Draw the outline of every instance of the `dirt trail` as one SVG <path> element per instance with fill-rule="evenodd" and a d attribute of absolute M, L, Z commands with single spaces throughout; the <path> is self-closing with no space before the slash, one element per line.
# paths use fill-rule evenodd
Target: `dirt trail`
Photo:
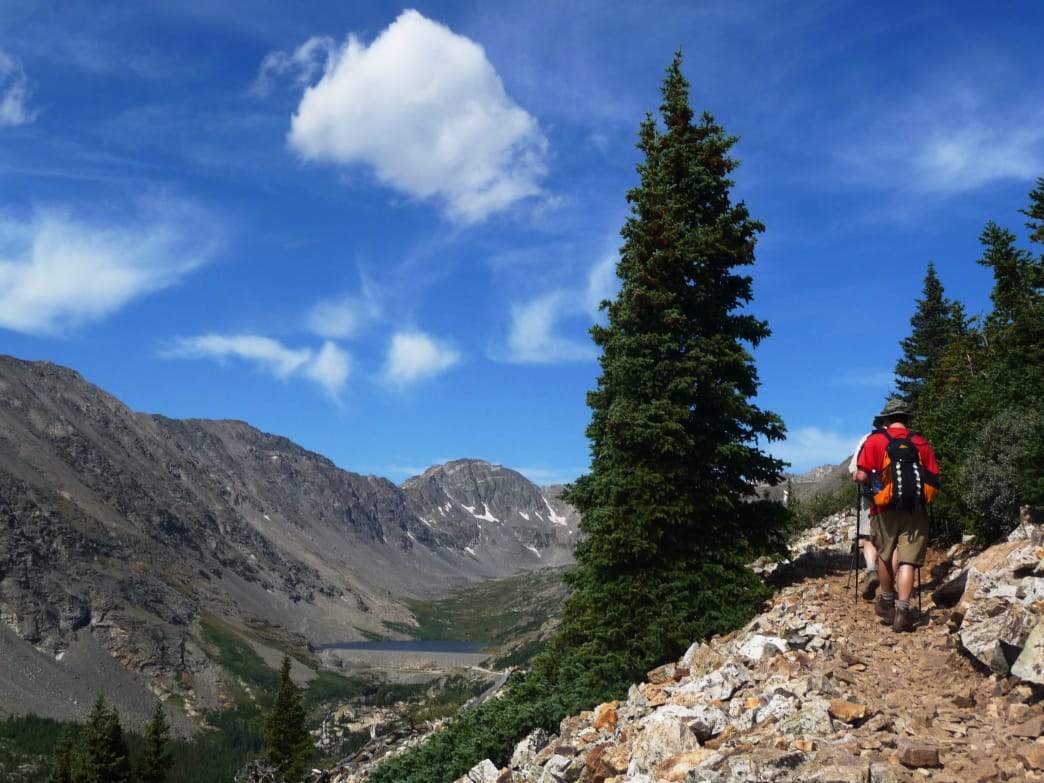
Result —
<path fill-rule="evenodd" d="M 922 615 L 913 633 L 895 633 L 874 614 L 872 602 L 854 598 L 849 558 L 831 557 L 815 568 L 805 568 L 791 574 L 785 581 L 799 586 L 800 599 L 817 608 L 818 620 L 834 630 L 833 656 L 827 660 L 828 674 L 847 684 L 868 706 L 869 720 L 851 730 L 851 752 L 879 751 L 882 760 L 893 762 L 897 780 L 928 780 L 957 783 L 1014 780 L 1023 781 L 1044 780 L 1044 705 L 1041 690 L 1011 677 L 999 677 L 981 669 L 960 649 L 948 625 L 951 610 L 935 606 L 930 595 L 945 579 L 945 553 L 932 549 L 922 573 Z M 933 748 L 938 754 L 940 766 L 909 769 L 897 763 L 900 750 L 911 745 L 930 755 Z M 916 590 L 912 605 L 917 606 Z"/>

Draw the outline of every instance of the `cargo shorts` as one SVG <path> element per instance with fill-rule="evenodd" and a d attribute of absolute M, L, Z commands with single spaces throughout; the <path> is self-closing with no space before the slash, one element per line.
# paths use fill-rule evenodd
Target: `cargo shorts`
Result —
<path fill-rule="evenodd" d="M 929 519 L 925 510 L 905 511 L 885 509 L 871 519 L 871 540 L 876 548 L 881 559 L 886 563 L 891 562 L 893 552 L 898 550 L 898 562 L 918 566 L 923 565 L 928 545 Z"/>

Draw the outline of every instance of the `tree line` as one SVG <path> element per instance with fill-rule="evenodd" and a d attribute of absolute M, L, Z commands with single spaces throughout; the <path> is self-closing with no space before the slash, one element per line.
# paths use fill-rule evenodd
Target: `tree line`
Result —
<path fill-rule="evenodd" d="M 936 534 L 952 537 L 968 532 L 982 545 L 992 544 L 1016 527 L 1023 507 L 1039 515 L 1044 506 L 1044 338 L 1044 254 L 1018 246 L 1016 234 L 990 220 L 980 234 L 982 254 L 976 263 L 992 271 L 991 310 L 969 316 L 963 303 L 948 298 L 933 262 L 928 262 L 921 298 L 917 299 L 909 336 L 901 342 L 901 355 L 895 367 L 896 395 L 913 407 L 916 427 L 934 444 L 945 488 L 935 505 Z M 1038 178 L 1023 214 L 1030 244 L 1044 245 L 1044 177 Z"/>
<path fill-rule="evenodd" d="M 157 702 L 152 716 L 146 725 L 140 746 L 134 754 L 115 707 L 109 705 L 102 693 L 97 698 L 83 726 L 65 730 L 55 745 L 47 783 L 169 783 L 175 766 L 170 728 L 161 703 Z M 307 727 L 307 716 L 301 695 L 290 678 L 291 658 L 285 654 L 280 668 L 278 688 L 271 708 L 265 716 L 260 745 L 262 751 L 259 759 L 241 769 L 243 775 L 264 774 L 267 780 L 300 781 L 308 771 L 308 763 L 314 755 L 314 745 Z"/>

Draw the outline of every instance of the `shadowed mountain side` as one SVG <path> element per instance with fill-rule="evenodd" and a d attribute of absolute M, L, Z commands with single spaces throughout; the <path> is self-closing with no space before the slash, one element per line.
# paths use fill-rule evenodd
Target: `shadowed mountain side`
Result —
<path fill-rule="evenodd" d="M 176 420 L 133 411 L 71 370 L 50 364 L 0 357 L 0 621 L 26 645 L 68 667 L 68 652 L 86 636 L 140 681 L 142 690 L 179 695 L 190 713 L 221 703 L 224 677 L 202 632 L 209 622 L 300 645 L 316 645 L 389 634 L 385 623 L 413 623 L 407 600 L 434 597 L 476 581 L 570 562 L 577 521 L 569 508 L 516 472 L 478 461 L 463 460 L 433 469 L 399 487 L 384 479 L 345 472 L 323 457 L 237 421 Z M 82 718 L 91 704 L 81 700 L 79 712 L 69 713 L 66 699 L 50 700 L 45 688 L 39 691 L 38 714 Z M 140 698 L 114 702 L 136 716 Z M 18 712 L 17 704 L 0 693 L 0 711 Z M 4 656 L 8 670 L 0 685 L 19 679 Z M 93 682 L 94 670 L 75 672 Z"/>

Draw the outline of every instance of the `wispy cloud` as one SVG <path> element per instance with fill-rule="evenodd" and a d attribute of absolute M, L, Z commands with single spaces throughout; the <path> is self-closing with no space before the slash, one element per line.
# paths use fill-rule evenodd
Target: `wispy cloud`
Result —
<path fill-rule="evenodd" d="M 208 334 L 193 337 L 178 338 L 173 346 L 161 352 L 161 358 L 182 359 L 194 359 L 209 358 L 221 360 L 232 358 L 248 362 L 260 370 L 281 380 L 299 377 L 316 383 L 335 400 L 344 388 L 350 374 L 351 356 L 331 341 L 327 341 L 317 350 L 310 348 L 290 348 L 273 339 L 257 335 L 230 335 Z"/>
<path fill-rule="evenodd" d="M 136 221 L 110 222 L 80 220 L 58 210 L 40 210 L 28 222 L 0 218 L 0 327 L 24 333 L 54 335 L 68 333 L 83 325 L 103 320 L 132 301 L 172 285 L 213 256 L 218 243 L 218 233 L 213 222 L 194 207 L 165 200 L 145 207 Z"/>
<path fill-rule="evenodd" d="M 303 88 L 308 86 L 316 76 L 330 70 L 333 64 L 336 51 L 335 43 L 332 38 L 315 36 L 297 47 L 293 53 L 281 51 L 270 52 L 264 59 L 251 91 L 261 97 L 267 96 L 273 87 L 273 81 L 287 77 L 296 85 Z"/>
<path fill-rule="evenodd" d="M 512 306 L 507 343 L 509 361 L 521 363 L 560 363 L 591 360 L 598 354 L 589 339 L 580 340 L 563 337 L 560 333 L 563 322 L 583 317 L 588 325 L 598 317 L 600 303 L 614 295 L 618 281 L 615 275 L 616 255 L 608 255 L 593 266 L 589 272 L 585 285 L 576 289 L 561 288 L 547 292 L 532 300 Z"/>
<path fill-rule="evenodd" d="M 378 292 L 372 284 L 364 284 L 362 292 L 357 295 L 348 295 L 337 298 L 322 300 L 312 307 L 306 318 L 306 326 L 312 332 L 323 337 L 345 339 L 354 336 L 361 326 L 380 317 L 382 311 Z"/>
<path fill-rule="evenodd" d="M 879 369 L 859 368 L 849 368 L 840 371 L 833 376 L 832 383 L 838 386 L 881 389 L 882 395 L 882 403 L 887 392 L 895 387 L 895 376 L 894 372 Z"/>
<path fill-rule="evenodd" d="M 775 457 L 791 464 L 789 470 L 796 473 L 802 473 L 822 465 L 836 465 L 848 459 L 865 432 L 855 435 L 826 430 L 816 427 L 806 427 L 795 430 L 788 430 L 786 441 L 772 444 L 767 450 Z"/>
<path fill-rule="evenodd" d="M 555 363 L 590 360 L 597 355 L 591 343 L 568 339 L 555 333 L 561 321 L 576 312 L 575 302 L 566 291 L 554 291 L 532 301 L 512 307 L 508 346 L 511 361 L 522 363 Z"/>
<path fill-rule="evenodd" d="M 32 122 L 39 113 L 28 108 L 27 103 L 30 93 L 27 76 L 19 59 L 0 50 L 0 126 L 14 126 Z"/>
<path fill-rule="evenodd" d="M 390 344 L 384 371 L 384 379 L 393 385 L 404 386 L 441 374 L 458 363 L 462 356 L 452 345 L 421 332 L 402 332 L 394 335 Z"/>
<path fill-rule="evenodd" d="M 842 153 L 846 172 L 867 184 L 917 193 L 947 195 L 976 190 L 992 182 L 1008 179 L 1033 181 L 1044 167 L 1044 92 L 1038 90 L 1036 96 L 1012 98 L 988 84 L 967 83 L 961 86 L 933 82 L 922 86 L 901 102 L 887 107 L 853 136 L 856 143 Z"/>
<path fill-rule="evenodd" d="M 368 166 L 382 184 L 417 198 L 437 200 L 453 220 L 472 224 L 521 200 L 541 194 L 540 180 L 544 177 L 547 142 L 535 119 L 507 96 L 502 83 L 480 45 L 408 9 L 368 46 L 351 34 L 341 48 L 333 50 L 328 39 L 311 39 L 290 55 L 276 52 L 265 58 L 257 84 L 266 85 L 273 74 L 290 73 L 308 84 L 321 65 L 322 77 L 306 89 L 291 124 L 287 142 L 304 160 Z"/>

